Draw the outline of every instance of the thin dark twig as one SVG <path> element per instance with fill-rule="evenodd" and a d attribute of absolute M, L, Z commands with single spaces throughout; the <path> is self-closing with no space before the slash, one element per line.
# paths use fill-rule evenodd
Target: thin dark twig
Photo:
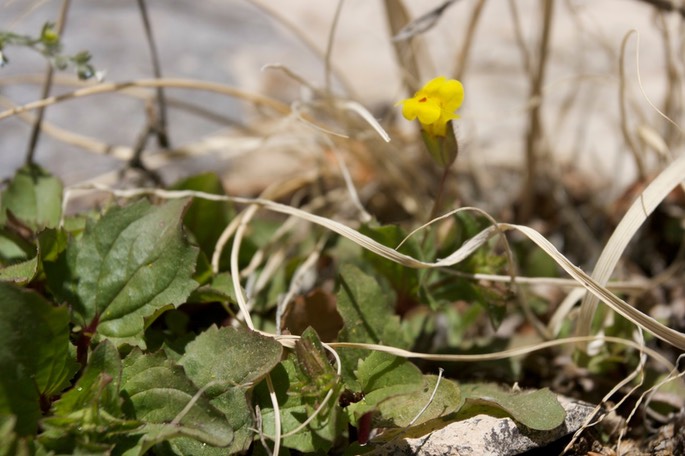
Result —
<path fill-rule="evenodd" d="M 530 77 L 533 73 L 533 67 L 531 60 L 530 52 L 526 44 L 526 42 L 523 36 L 522 27 L 519 13 L 516 5 L 515 0 L 509 0 L 509 4 L 513 25 L 516 44 L 521 52 L 523 67 L 526 75 Z"/>
<path fill-rule="evenodd" d="M 41 131 L 41 127 L 43 120 L 45 111 L 45 107 L 38 109 L 35 121 L 32 127 L 30 138 L 25 161 L 27 165 L 33 164 L 36 150 Z M 70 0 L 63 0 L 55 30 L 58 35 L 61 39 L 66 23 L 67 14 L 70 6 Z M 54 72 L 53 66 L 49 62 L 42 89 L 41 96 L 42 100 L 46 98 L 50 95 L 53 80 Z"/>
<path fill-rule="evenodd" d="M 470 53 L 472 47 L 476 29 L 486 0 L 478 0 L 478 2 L 474 5 L 469 22 L 467 30 L 464 36 L 463 43 L 459 53 L 455 67 L 452 73 L 454 75 L 455 79 L 462 80 L 465 73 Z"/>
<path fill-rule="evenodd" d="M 542 29 L 539 43 L 537 67 L 531 77 L 531 87 L 530 100 L 537 100 L 530 112 L 530 121 L 526 138 L 526 163 L 527 171 L 523 191 L 520 215 L 520 221 L 528 221 L 532 215 L 535 195 L 535 184 L 538 177 L 538 165 L 542 132 L 541 110 L 542 90 L 547 61 L 553 14 L 553 8 L 554 0 L 542 0 L 543 4 L 542 19 Z"/>
<path fill-rule="evenodd" d="M 156 91 L 158 110 L 157 121 L 155 127 L 155 132 L 157 137 L 158 145 L 162 148 L 168 149 L 170 145 L 167 126 L 167 114 L 165 94 L 163 88 L 159 87 Z M 138 3 L 151 56 L 154 77 L 158 79 L 162 78 L 161 66 L 159 61 L 159 57 L 152 30 L 151 24 L 146 5 L 145 0 L 138 0 Z"/>

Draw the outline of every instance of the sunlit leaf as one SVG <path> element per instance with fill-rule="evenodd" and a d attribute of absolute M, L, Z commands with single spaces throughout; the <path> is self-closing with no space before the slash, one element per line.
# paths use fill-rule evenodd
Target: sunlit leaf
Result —
<path fill-rule="evenodd" d="M 172 200 L 157 208 L 142 200 L 125 207 L 114 207 L 95 223 L 90 223 L 82 237 L 71 242 L 66 252 L 56 263 L 45 263 L 46 274 L 54 292 L 73 306 L 75 323 L 85 326 L 96 333 L 96 338 L 105 337 L 118 344 L 125 343 L 143 346 L 144 318 L 158 314 L 164 307 L 181 305 L 198 284 L 191 279 L 198 250 L 189 245 L 183 235 L 181 220 L 187 200 Z"/>
<path fill-rule="evenodd" d="M 4 224 L 8 217 L 7 212 L 9 211 L 20 221 L 35 231 L 48 227 L 57 227 L 61 216 L 63 186 L 60 180 L 54 177 L 37 165 L 27 165 L 19 169 L 2 195 L 0 202 L 0 224 Z"/>
<path fill-rule="evenodd" d="M 207 390 L 210 397 L 214 394 L 224 393 L 229 387 L 249 385 L 259 381 L 272 369 L 277 365 L 281 358 L 282 346 L 273 339 L 248 330 L 225 327 L 219 328 L 212 326 L 200 335 L 186 347 L 186 351 L 179 362 L 190 379 L 197 385 L 201 387 L 213 383 Z"/>
<path fill-rule="evenodd" d="M 488 413 L 486 409 L 500 409 L 507 413 L 515 420 L 531 429 L 542 430 L 550 430 L 563 425 L 566 413 L 555 394 L 546 388 L 530 391 L 523 391 L 505 390 L 496 385 L 490 384 L 470 384 L 461 386 L 462 391 L 470 407 L 482 407 L 482 413 Z"/>
<path fill-rule="evenodd" d="M 374 410 L 378 410 L 378 404 L 394 396 L 419 393 L 424 383 L 421 372 L 415 365 L 403 358 L 380 352 L 373 352 L 363 360 L 359 362 L 359 366 L 355 373 L 361 390 L 364 395 L 364 399 L 351 405 L 346 409 L 353 425 L 363 415 Z"/>
<path fill-rule="evenodd" d="M 224 414 L 217 410 L 185 374 L 181 366 L 166 358 L 162 351 L 152 354 L 145 354 L 135 349 L 124 361 L 121 389 L 122 395 L 125 399 L 123 409 L 127 416 L 146 423 L 138 432 L 144 435 L 141 448 L 145 450 L 155 444 L 176 437 L 188 437 L 212 446 L 224 447 L 230 444 L 233 438 L 233 431 Z"/>

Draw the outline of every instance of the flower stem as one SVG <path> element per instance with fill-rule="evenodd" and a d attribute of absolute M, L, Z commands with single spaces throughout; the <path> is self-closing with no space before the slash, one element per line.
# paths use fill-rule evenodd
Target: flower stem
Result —
<path fill-rule="evenodd" d="M 429 221 L 434 219 L 437 215 L 440 209 L 441 203 L 445 188 L 445 184 L 450 170 L 450 166 L 445 166 L 439 185 L 435 200 L 430 214 Z"/>
<path fill-rule="evenodd" d="M 450 165 L 445 165 L 440 181 L 438 189 L 430 214 L 428 221 L 429 222 L 435 218 L 440 210 L 442 198 L 444 193 L 446 180 L 449 174 L 450 169 Z M 427 229 L 424 233 L 423 238 L 421 243 L 421 247 L 423 248 L 427 239 L 428 235 Z"/>

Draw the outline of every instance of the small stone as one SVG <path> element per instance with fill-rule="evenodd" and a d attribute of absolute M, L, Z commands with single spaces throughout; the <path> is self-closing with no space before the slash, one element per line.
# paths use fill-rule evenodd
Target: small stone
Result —
<path fill-rule="evenodd" d="M 422 437 L 416 438 L 406 438 L 388 443 L 377 449 L 375 454 L 390 455 L 433 456 L 455 455 L 460 456 L 513 456 L 535 448 L 543 447 L 561 438 L 574 432 L 581 427 L 584 421 L 594 409 L 594 405 L 559 396 L 559 401 L 567 413 L 564 423 L 559 427 L 549 431 L 530 430 L 519 424 L 509 417 L 498 418 L 487 415 L 477 415 L 467 419 L 451 423 Z"/>

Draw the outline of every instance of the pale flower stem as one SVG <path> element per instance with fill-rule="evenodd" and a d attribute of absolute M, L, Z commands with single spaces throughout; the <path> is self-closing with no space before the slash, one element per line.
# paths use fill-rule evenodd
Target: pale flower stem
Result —
<path fill-rule="evenodd" d="M 450 170 L 450 166 L 446 165 L 442 174 L 438 189 L 429 218 L 429 222 L 434 219 L 435 219 L 440 209 L 442 197 L 445 189 L 445 184 Z M 423 248 L 427 239 L 427 235 L 428 231 L 424 231 L 423 240 L 422 238 L 421 247 Z"/>

